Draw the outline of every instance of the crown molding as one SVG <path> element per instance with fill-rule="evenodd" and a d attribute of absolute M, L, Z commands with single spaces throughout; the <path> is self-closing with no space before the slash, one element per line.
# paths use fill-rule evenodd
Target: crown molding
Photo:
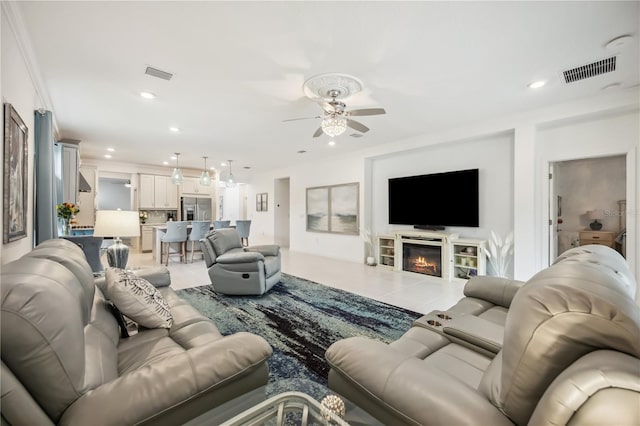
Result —
<path fill-rule="evenodd" d="M 56 140 L 60 138 L 60 134 L 52 103 L 40 71 L 38 64 L 22 14 L 16 1 L 0 1 L 2 12 L 6 17 L 10 29 L 14 35 L 17 42 L 18 48 L 22 55 L 30 77 L 36 91 L 37 97 L 41 104 L 38 109 L 43 108 L 52 112 L 52 121 Z"/>

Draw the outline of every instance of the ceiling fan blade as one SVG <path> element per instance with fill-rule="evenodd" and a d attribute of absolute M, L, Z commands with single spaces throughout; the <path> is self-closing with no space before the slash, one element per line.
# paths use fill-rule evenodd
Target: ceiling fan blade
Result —
<path fill-rule="evenodd" d="M 353 120 L 347 119 L 347 126 L 351 127 L 351 128 L 363 133 L 365 133 L 370 130 L 368 127 L 359 122 Z"/>
<path fill-rule="evenodd" d="M 301 120 L 312 119 L 316 119 L 323 118 L 320 116 L 317 116 L 313 117 L 307 117 L 299 118 L 289 119 L 283 120 L 283 122 L 296 121 Z"/>
<path fill-rule="evenodd" d="M 316 138 L 322 135 L 323 133 L 323 131 L 321 127 L 316 130 L 316 131 L 313 135 L 314 138 Z"/>
<path fill-rule="evenodd" d="M 347 114 L 350 116 L 366 116 L 379 115 L 386 114 L 386 112 L 384 108 L 368 108 L 364 109 L 360 109 L 348 111 Z"/>

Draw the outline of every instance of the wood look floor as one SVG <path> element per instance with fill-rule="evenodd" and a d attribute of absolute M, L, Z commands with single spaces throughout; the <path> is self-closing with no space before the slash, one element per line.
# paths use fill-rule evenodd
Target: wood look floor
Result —
<path fill-rule="evenodd" d="M 282 249 L 282 272 L 341 289 L 397 306 L 423 313 L 450 307 L 463 297 L 464 281 L 446 282 L 440 279 L 414 273 L 394 271 L 386 268 L 339 260 Z M 206 266 L 200 255 L 196 252 L 195 260 L 187 263 L 179 263 L 179 256 L 171 256 L 168 267 L 171 273 L 173 289 L 179 289 L 209 284 L 210 282 Z M 140 253 L 131 251 L 128 268 L 136 269 L 155 264 L 151 253 Z M 103 259 L 103 265 L 108 263 Z"/>

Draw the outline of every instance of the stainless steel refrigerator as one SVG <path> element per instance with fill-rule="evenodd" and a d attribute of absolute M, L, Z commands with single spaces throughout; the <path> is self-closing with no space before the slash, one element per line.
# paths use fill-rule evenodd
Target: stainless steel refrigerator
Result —
<path fill-rule="evenodd" d="M 191 221 L 212 220 L 212 199 L 208 197 L 181 197 L 181 201 L 182 221 Z"/>

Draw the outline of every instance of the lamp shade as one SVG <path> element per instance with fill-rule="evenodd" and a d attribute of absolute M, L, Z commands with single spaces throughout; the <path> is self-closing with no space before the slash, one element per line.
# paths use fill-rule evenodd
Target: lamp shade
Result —
<path fill-rule="evenodd" d="M 594 209 L 596 210 L 591 210 L 587 212 L 588 219 L 591 220 L 602 220 L 604 217 L 604 211 L 601 209 Z"/>
<path fill-rule="evenodd" d="M 137 211 L 107 210 L 100 210 L 96 212 L 96 222 L 94 228 L 94 236 L 103 237 L 136 237 L 140 235 L 139 215 Z"/>

